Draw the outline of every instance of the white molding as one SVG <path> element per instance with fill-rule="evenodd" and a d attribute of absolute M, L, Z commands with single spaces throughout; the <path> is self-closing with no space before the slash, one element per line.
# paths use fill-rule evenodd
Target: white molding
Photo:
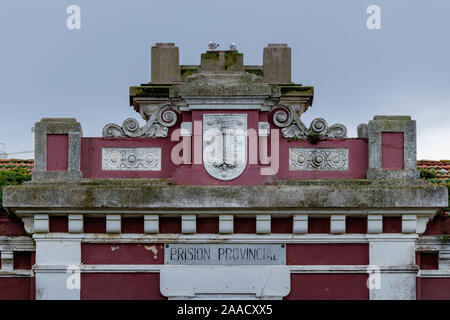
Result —
<path fill-rule="evenodd" d="M 227 211 L 227 214 L 231 214 L 236 216 L 241 215 L 249 217 L 258 214 L 266 214 L 277 215 L 277 217 L 289 217 L 298 214 L 308 215 L 310 217 L 326 217 L 335 214 L 344 214 L 347 216 L 365 216 L 369 215 L 400 216 L 406 214 L 414 214 L 420 216 L 433 216 L 439 210 L 438 208 L 424 209 L 407 208 L 397 209 L 388 208 L 384 209 L 354 209 L 350 208 L 346 209 L 317 209 L 313 208 L 305 209 L 251 209 L 239 209 L 238 208 Z M 203 209 L 195 208 L 179 210 L 180 209 L 121 209 L 111 208 L 103 210 L 78 209 L 65 209 L 55 208 L 54 210 L 50 209 L 34 209 L 30 210 L 24 209 L 16 209 L 15 212 L 18 216 L 40 214 L 52 214 L 56 213 L 61 214 L 80 213 L 85 215 L 100 216 L 105 216 L 112 213 L 116 214 L 133 215 L 157 214 L 163 216 L 179 217 L 183 214 L 195 214 L 202 217 L 223 215 L 225 210 L 213 209 Z"/>
<path fill-rule="evenodd" d="M 232 215 L 223 215 L 223 214 L 219 216 L 219 233 L 222 234 L 232 234 L 234 231 L 234 216 Z"/>
<path fill-rule="evenodd" d="M 81 214 L 69 214 L 68 217 L 68 232 L 71 233 L 82 233 L 83 231 L 83 215 Z"/>
<path fill-rule="evenodd" d="M 402 232 L 405 233 L 416 233 L 417 229 L 417 216 L 415 215 L 404 214 L 406 215 L 402 215 Z"/>
<path fill-rule="evenodd" d="M 0 252 L 3 251 L 35 251 L 35 245 L 32 238 L 31 237 L 23 236 L 0 236 Z"/>
<path fill-rule="evenodd" d="M 183 234 L 192 234 L 196 233 L 196 216 L 194 215 L 182 215 L 181 229 Z"/>
<path fill-rule="evenodd" d="M 0 278 L 8 278 L 27 277 L 33 277 L 34 275 L 33 271 L 31 270 L 25 270 L 19 269 L 21 270 L 14 269 L 16 270 L 8 271 L 0 270 Z"/>
<path fill-rule="evenodd" d="M 157 265 L 133 265 L 135 264 L 125 265 L 105 265 L 97 264 L 95 265 L 81 265 L 79 270 L 83 273 L 159 273 L 161 268 L 166 265 L 161 264 Z M 290 274 L 303 273 L 327 273 L 325 274 L 334 273 L 342 274 L 345 273 L 364 273 L 368 274 L 368 265 L 286 265 L 290 270 Z M 381 273 L 417 273 L 418 271 L 416 267 L 383 267 L 379 269 Z M 66 266 L 37 266 L 32 269 L 38 272 L 66 272 Z M 445 272 L 437 270 L 423 270 L 419 272 L 428 271 L 433 271 L 433 273 L 440 274 Z M 450 277 L 450 271 L 445 273 Z M 435 271 L 439 271 L 439 273 L 434 272 Z"/>
<path fill-rule="evenodd" d="M 12 272 L 14 268 L 14 258 L 13 251 L 1 251 L 0 255 L 1 257 L 1 270 L 4 271 L 8 272 Z"/>
<path fill-rule="evenodd" d="M 308 232 L 308 215 L 301 214 L 303 215 L 294 215 L 293 220 L 293 233 L 296 234 L 307 234 Z"/>
<path fill-rule="evenodd" d="M 450 270 L 420 270 L 417 276 L 421 278 L 450 278 Z"/>
<path fill-rule="evenodd" d="M 49 214 L 43 214 L 39 213 L 34 215 L 34 231 L 37 233 L 48 233 L 49 231 Z"/>
<path fill-rule="evenodd" d="M 144 215 L 144 233 L 149 234 L 155 234 L 159 233 L 159 216 L 157 215 Z"/>
<path fill-rule="evenodd" d="M 80 234 L 78 237 L 73 234 L 57 233 L 49 235 L 39 234 L 32 235 L 35 240 L 46 241 L 51 242 L 56 240 L 60 240 L 64 241 L 71 240 L 75 241 L 80 240 L 85 243 L 225 243 L 291 243 L 351 243 L 386 242 L 413 242 L 417 239 L 417 235 L 413 234 L 383 234 L 377 235 L 355 234 L 339 234 L 335 235 L 329 234 L 305 234 L 301 235 L 287 234 L 267 234 L 262 235 L 250 234 L 161 234 L 155 235 L 133 234 Z"/>
<path fill-rule="evenodd" d="M 256 218 L 256 234 L 270 234 L 271 232 L 271 215 L 257 215 Z"/>
<path fill-rule="evenodd" d="M 344 215 L 332 215 L 330 218 L 330 233 L 333 234 L 341 234 L 345 233 L 346 229 L 346 216 Z"/>
<path fill-rule="evenodd" d="M 367 233 L 372 234 L 377 234 L 382 233 L 383 225 L 383 217 L 382 215 L 370 214 L 367 217 Z"/>
<path fill-rule="evenodd" d="M 111 215 L 106 215 L 106 233 L 111 234 L 116 234 L 121 233 L 121 215 L 113 214 L 109 214 Z"/>

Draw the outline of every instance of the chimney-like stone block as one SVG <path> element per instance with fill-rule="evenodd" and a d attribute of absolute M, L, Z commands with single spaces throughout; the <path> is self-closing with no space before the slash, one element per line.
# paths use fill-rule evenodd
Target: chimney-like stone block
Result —
<path fill-rule="evenodd" d="M 368 154 L 369 158 L 367 175 L 367 179 L 382 180 L 410 180 L 419 179 L 420 176 L 416 166 L 416 122 L 409 116 L 388 116 L 375 116 L 373 120 L 369 121 L 367 130 L 367 134 L 369 145 Z M 382 141 L 392 136 L 385 134 L 400 133 L 403 135 L 403 159 L 400 159 L 404 164 L 399 168 L 390 169 L 388 165 L 383 165 L 383 159 L 388 159 L 388 156 L 395 157 L 398 152 L 395 148 L 385 148 L 382 146 L 392 144 L 396 141 Z M 396 154 L 385 154 L 388 152 L 393 152 Z M 390 159 L 391 164 L 394 161 Z"/>
<path fill-rule="evenodd" d="M 82 174 L 80 169 L 81 155 L 81 145 L 82 131 L 80 123 L 73 118 L 44 118 L 35 124 L 35 157 L 34 168 L 32 176 L 32 180 L 77 180 L 82 178 Z M 58 166 L 50 163 L 52 161 L 64 159 L 65 164 L 63 168 L 58 168 Z M 62 137 L 66 136 L 66 139 L 52 139 L 56 136 Z M 58 143 L 65 140 L 63 148 Z"/>
<path fill-rule="evenodd" d="M 179 49 L 174 43 L 156 43 L 151 49 L 151 82 L 159 84 L 166 84 L 179 83 L 180 81 Z"/>
<path fill-rule="evenodd" d="M 226 51 L 208 51 L 201 55 L 201 71 L 206 72 L 244 72 L 243 58 L 243 54 L 238 52 L 235 50 L 228 50 Z"/>
<path fill-rule="evenodd" d="M 271 84 L 287 84 L 291 83 L 291 48 L 286 45 L 288 44 L 268 44 L 268 46 L 264 48 L 263 55 L 263 73 L 265 82 Z"/>

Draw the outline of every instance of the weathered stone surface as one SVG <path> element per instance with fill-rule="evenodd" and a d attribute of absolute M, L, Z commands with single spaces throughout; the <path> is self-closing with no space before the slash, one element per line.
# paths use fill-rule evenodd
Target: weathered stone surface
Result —
<path fill-rule="evenodd" d="M 32 180 L 59 179 L 81 179 L 82 177 L 80 166 L 80 157 L 82 130 L 80 123 L 73 118 L 44 118 L 35 124 L 35 157 L 34 168 L 32 176 Z M 47 171 L 47 134 L 68 134 L 68 170 L 63 172 L 53 172 Z"/>
<path fill-rule="evenodd" d="M 419 179 L 420 176 L 417 170 L 416 145 L 416 122 L 409 116 L 375 116 L 373 120 L 369 121 L 368 125 L 367 134 L 369 142 L 369 169 L 367 172 L 367 179 Z M 396 132 L 403 133 L 404 137 L 404 163 L 403 170 L 382 170 L 382 132 Z"/>
<path fill-rule="evenodd" d="M 179 50 L 180 49 L 173 44 L 175 43 L 156 43 L 151 49 L 151 79 L 152 83 L 164 83 L 162 84 L 178 83 L 180 80 Z"/>
<path fill-rule="evenodd" d="M 268 44 L 268 46 L 264 48 L 263 59 L 263 63 L 264 81 L 271 84 L 287 84 L 291 82 L 291 48 L 288 47 L 287 44 Z"/>
<path fill-rule="evenodd" d="M 206 72 L 224 72 L 228 71 L 237 72 L 244 72 L 243 58 L 243 54 L 238 52 L 234 50 L 229 50 L 227 51 L 208 51 L 201 55 L 201 63 L 200 70 Z"/>
<path fill-rule="evenodd" d="M 243 73 L 201 73 L 195 74 L 186 78 L 184 83 L 179 86 L 178 95 L 183 96 L 264 96 L 279 95 L 279 89 L 264 83 L 262 78 L 253 74 L 241 72 Z"/>
<path fill-rule="evenodd" d="M 448 193 L 445 186 L 431 185 L 421 180 L 411 184 L 388 181 L 354 180 L 348 181 L 339 180 L 321 181 L 286 181 L 276 186 L 169 186 L 167 180 L 127 179 L 86 180 L 81 183 L 62 183 L 58 181 L 43 183 L 30 183 L 20 186 L 9 186 L 4 189 L 3 206 L 9 208 L 92 208 L 153 208 L 158 209 L 180 208 L 264 208 L 268 209 L 307 208 L 423 208 L 436 208 L 448 206 Z"/>

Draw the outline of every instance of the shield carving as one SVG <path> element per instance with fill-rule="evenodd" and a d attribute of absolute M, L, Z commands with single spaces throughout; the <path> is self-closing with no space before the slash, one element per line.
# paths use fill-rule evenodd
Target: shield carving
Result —
<path fill-rule="evenodd" d="M 231 180 L 241 175 L 245 168 L 247 163 L 247 114 L 203 114 L 203 163 L 206 170 L 211 176 L 219 180 Z"/>

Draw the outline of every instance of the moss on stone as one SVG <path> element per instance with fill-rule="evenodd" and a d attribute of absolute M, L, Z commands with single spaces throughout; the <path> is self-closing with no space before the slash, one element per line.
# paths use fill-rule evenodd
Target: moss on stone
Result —
<path fill-rule="evenodd" d="M 181 78 L 183 79 L 194 74 L 199 72 L 199 67 L 197 66 L 191 66 L 193 67 L 187 66 L 181 66 L 180 73 L 181 71 Z"/>
<path fill-rule="evenodd" d="M 169 95 L 170 87 L 172 86 L 163 86 L 159 85 L 157 86 L 149 85 L 147 86 L 134 86 L 130 87 L 129 92 L 131 97 L 149 97 L 153 96 L 164 97 L 168 97 Z"/>
<path fill-rule="evenodd" d="M 236 52 L 238 51 L 229 51 L 224 53 L 224 68 L 227 72 L 228 71 L 232 70 L 235 65 L 237 64 L 239 55 L 241 56 L 243 55 Z"/>
<path fill-rule="evenodd" d="M 300 85 L 294 85 L 290 86 L 278 86 L 280 87 L 280 91 L 282 95 L 306 95 L 313 96 L 314 94 L 314 87 L 310 86 L 304 87 Z"/>
<path fill-rule="evenodd" d="M 201 60 L 204 61 L 212 60 L 216 62 L 219 61 L 219 51 L 208 51 L 205 53 L 201 54 Z"/>
<path fill-rule="evenodd" d="M 259 68 L 254 67 L 250 67 L 246 66 L 245 68 L 244 66 L 244 71 L 248 73 L 253 74 L 260 77 L 263 77 L 263 70 Z"/>

